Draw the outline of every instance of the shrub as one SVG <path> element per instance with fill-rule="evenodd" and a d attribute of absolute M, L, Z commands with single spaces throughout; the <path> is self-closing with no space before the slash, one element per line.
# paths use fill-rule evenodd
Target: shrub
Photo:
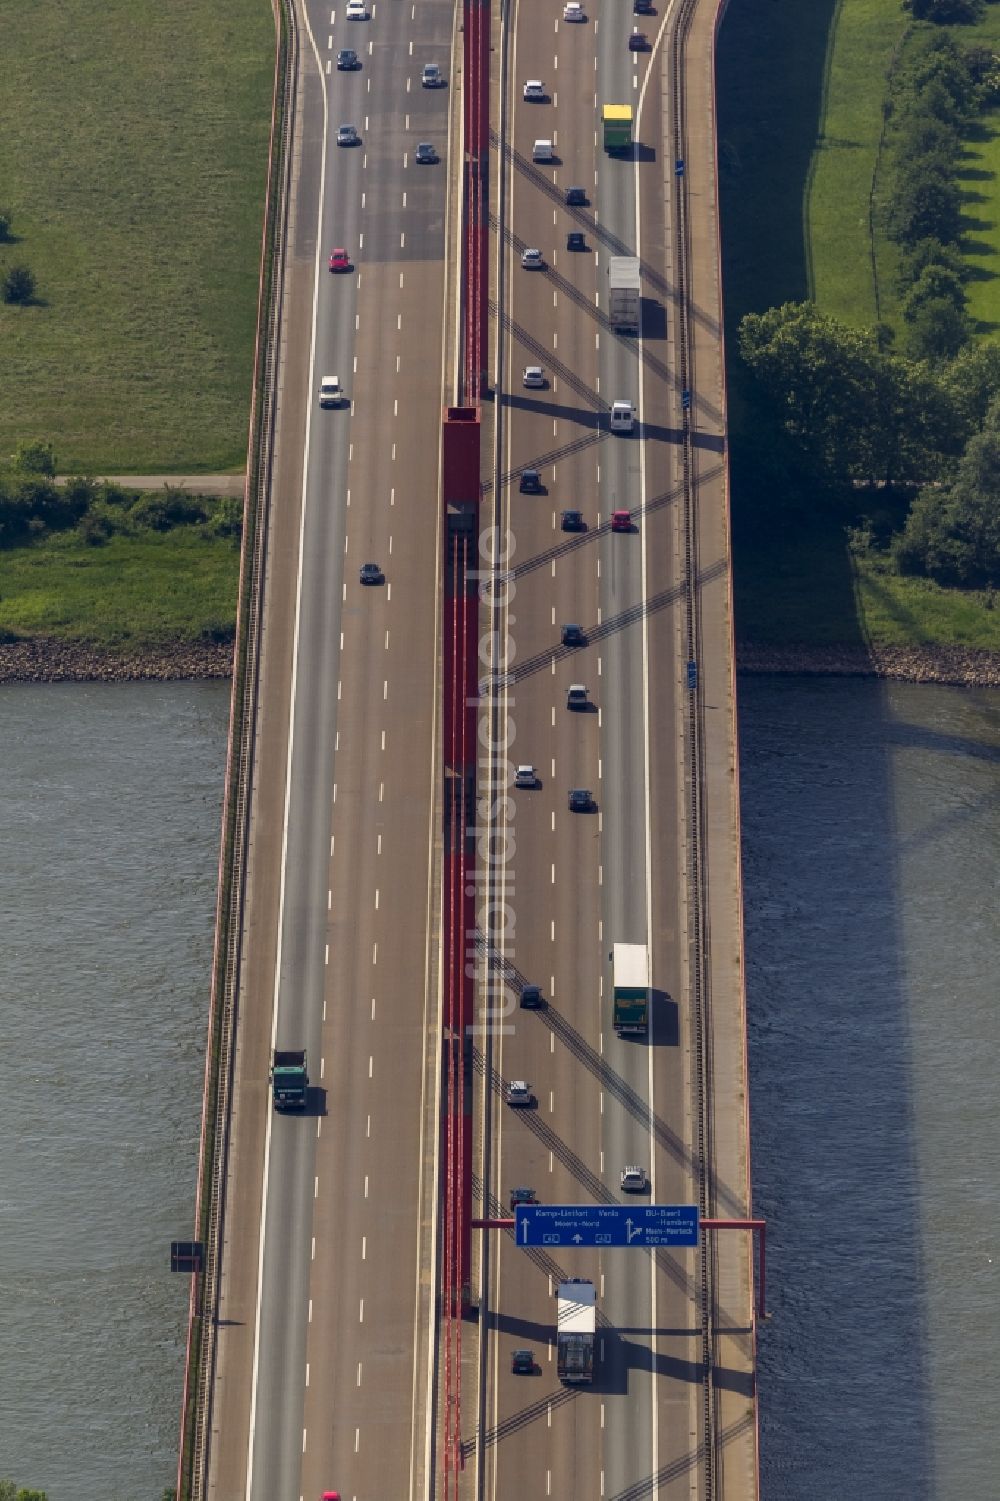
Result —
<path fill-rule="evenodd" d="M 983 0 L 904 0 L 904 6 L 908 6 L 915 19 L 929 21 L 939 25 L 962 24 L 974 24 L 981 19 L 983 12 Z"/>
<path fill-rule="evenodd" d="M 3 300 L 8 304 L 27 305 L 33 300 L 35 292 L 35 279 L 30 269 L 24 266 L 14 266 L 7 271 L 3 283 Z"/>

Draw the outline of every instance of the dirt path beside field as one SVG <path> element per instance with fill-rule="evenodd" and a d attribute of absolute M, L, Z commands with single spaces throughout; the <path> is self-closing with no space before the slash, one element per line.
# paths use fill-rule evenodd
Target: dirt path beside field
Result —
<path fill-rule="evenodd" d="M 115 484 L 127 490 L 156 491 L 164 488 L 181 489 L 196 494 L 243 498 L 246 478 L 243 473 L 214 475 L 124 475 L 95 477 L 99 483 Z M 56 484 L 67 483 L 68 476 L 57 476 Z"/>

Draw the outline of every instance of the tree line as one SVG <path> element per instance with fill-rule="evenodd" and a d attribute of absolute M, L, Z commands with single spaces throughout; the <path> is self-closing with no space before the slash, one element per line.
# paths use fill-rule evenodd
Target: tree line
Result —
<path fill-rule="evenodd" d="M 745 317 L 740 325 L 740 354 L 755 378 L 753 458 L 773 510 L 788 506 L 787 496 L 797 496 L 799 507 L 856 503 L 859 488 L 904 491 L 913 496 L 903 528 L 891 538 L 890 553 L 900 572 L 925 574 L 946 586 L 997 587 L 1000 575 L 1000 342 L 968 344 L 946 365 L 937 368 L 887 348 L 876 331 L 849 327 L 820 312 L 812 303 L 789 304 Z"/>
<path fill-rule="evenodd" d="M 975 340 L 967 306 L 961 190 L 957 182 L 963 141 L 978 114 L 1000 102 L 1000 59 L 984 47 L 962 47 L 949 35 L 926 28 L 914 36 L 893 79 L 887 104 L 886 161 L 883 177 L 886 232 L 898 247 L 903 338 L 897 342 L 891 327 L 851 328 L 807 303 L 791 303 L 743 318 L 739 331 L 739 351 L 753 378 L 748 440 L 741 457 L 756 477 L 752 497 L 770 513 L 787 508 L 792 495 L 802 508 L 826 506 L 857 515 L 860 489 L 904 499 L 906 520 L 885 541 L 892 563 L 900 572 L 925 575 L 947 586 L 993 588 L 1000 585 L 1000 342 Z M 983 0 L 910 0 L 915 16 L 975 20 Z"/>
<path fill-rule="evenodd" d="M 140 493 L 82 475 L 57 484 L 55 477 L 55 459 L 50 443 L 30 442 L 20 445 L 10 464 L 0 469 L 0 549 L 27 545 L 55 533 L 74 531 L 86 544 L 98 547 L 117 535 L 134 535 L 146 531 L 165 532 L 180 527 L 197 527 L 203 535 L 239 541 L 242 527 L 242 502 L 231 497 L 210 497 L 167 486 L 155 492 Z"/>

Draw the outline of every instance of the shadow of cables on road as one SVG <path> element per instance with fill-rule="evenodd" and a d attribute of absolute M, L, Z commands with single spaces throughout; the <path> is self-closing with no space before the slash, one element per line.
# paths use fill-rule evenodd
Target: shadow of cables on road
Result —
<path fill-rule="evenodd" d="M 683 1480 L 704 1463 L 705 1447 L 700 1442 L 686 1454 L 662 1467 L 652 1474 L 609 1496 L 608 1501 L 647 1501 L 662 1488 L 672 1482 Z M 751 1430 L 755 1423 L 755 1414 L 750 1410 L 742 1418 L 724 1428 L 719 1436 L 719 1445 L 724 1449 L 727 1444 Z"/>

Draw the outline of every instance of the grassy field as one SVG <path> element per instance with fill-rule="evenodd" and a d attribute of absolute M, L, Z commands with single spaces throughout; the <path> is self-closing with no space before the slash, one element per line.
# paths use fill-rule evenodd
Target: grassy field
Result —
<path fill-rule="evenodd" d="M 12 212 L 16 244 L 0 246 L 0 268 L 23 262 L 37 277 L 37 302 L 25 308 L 0 307 L 4 399 L 0 407 L 0 455 L 27 437 L 51 438 L 61 471 L 210 473 L 244 466 L 273 71 L 273 19 L 269 0 L 60 0 L 59 5 L 0 0 L 4 79 L 0 95 L 0 205 Z"/>
<path fill-rule="evenodd" d="M 85 642 L 108 649 L 193 642 L 230 631 L 236 614 L 238 554 L 232 541 L 206 538 L 193 528 L 181 528 L 167 533 L 146 533 L 136 537 L 115 537 L 101 547 L 88 546 L 74 533 L 53 536 L 33 545 L 0 552 L 3 582 L 0 592 L 0 638 L 47 638 Z"/>
<path fill-rule="evenodd" d="M 736 356 L 738 324 L 744 313 L 811 297 L 832 316 L 861 327 L 876 322 L 868 206 L 890 64 L 909 21 L 898 0 L 772 0 L 765 8 L 746 0 L 732 0 L 720 36 L 718 64 L 720 182 L 726 324 L 728 337 L 735 549 L 736 627 L 739 638 L 763 644 L 856 645 L 867 642 L 977 645 L 1000 651 L 1000 623 L 978 597 L 891 575 L 868 558 L 854 559 L 848 547 L 845 517 L 803 533 L 779 527 L 762 537 L 754 515 L 757 502 L 741 453 L 752 452 L 744 373 Z M 980 269 L 971 286 L 972 311 L 983 333 L 1000 326 L 999 228 L 994 191 L 1000 166 L 1000 112 L 967 148 L 967 253 Z M 894 324 L 897 317 L 894 246 L 876 240 L 881 319 Z M 1000 41 L 1000 5 L 991 5 L 982 26 L 956 30 L 963 42 Z"/>
<path fill-rule="evenodd" d="M 868 557 L 852 558 L 843 528 L 800 534 L 777 530 L 773 537 L 740 543 L 736 549 L 737 569 L 736 627 L 739 638 L 762 646 L 799 645 L 818 647 L 877 645 L 950 645 L 981 648 L 1000 653 L 1000 611 L 987 607 L 984 595 L 944 589 L 929 581 L 896 576 Z"/>

